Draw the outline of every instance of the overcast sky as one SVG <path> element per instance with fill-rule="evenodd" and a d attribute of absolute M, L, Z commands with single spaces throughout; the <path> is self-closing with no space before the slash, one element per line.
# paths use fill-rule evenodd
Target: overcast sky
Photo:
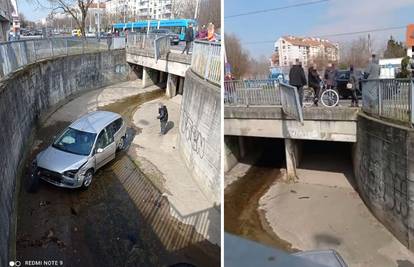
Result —
<path fill-rule="evenodd" d="M 331 0 L 311 5 L 261 13 L 253 15 L 230 18 L 226 18 L 228 16 L 256 10 L 263 10 L 313 1 L 315 0 L 262 0 L 258 1 L 244 0 L 224 0 L 225 11 L 225 31 L 237 34 L 253 56 L 268 55 L 273 51 L 273 43 L 246 44 L 250 42 L 273 41 L 284 35 L 312 36 L 351 32 L 406 25 L 414 22 L 414 0 Z M 374 43 L 374 47 L 378 48 L 383 46 L 391 34 L 398 40 L 405 40 L 405 29 L 371 33 Z M 362 35 L 367 36 L 367 32 L 363 34 L 335 37 L 326 37 L 326 39 L 342 42 L 357 38 Z"/>

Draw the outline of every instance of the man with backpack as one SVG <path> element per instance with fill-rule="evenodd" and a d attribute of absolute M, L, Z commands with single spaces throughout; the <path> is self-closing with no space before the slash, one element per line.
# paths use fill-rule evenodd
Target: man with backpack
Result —
<path fill-rule="evenodd" d="M 165 135 L 166 131 L 166 127 L 168 120 L 168 112 L 167 108 L 163 103 L 159 103 L 159 108 L 158 110 L 159 116 L 156 118 L 160 120 L 160 133 L 161 135 Z"/>

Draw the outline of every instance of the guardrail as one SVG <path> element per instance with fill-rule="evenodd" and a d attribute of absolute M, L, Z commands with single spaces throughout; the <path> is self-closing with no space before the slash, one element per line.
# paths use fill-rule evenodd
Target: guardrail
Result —
<path fill-rule="evenodd" d="M 134 33 L 136 34 L 129 33 L 127 39 L 127 47 L 135 48 L 144 50 L 148 50 L 153 51 L 155 46 L 155 41 L 159 36 L 160 35 L 152 34 L 146 34 Z"/>
<path fill-rule="evenodd" d="M 282 108 L 283 112 L 296 120 L 301 122 L 302 124 L 303 122 L 303 109 L 300 103 L 299 96 L 298 92 L 296 87 L 280 82 L 279 85 L 281 94 L 281 98 Z"/>
<path fill-rule="evenodd" d="M 155 39 L 154 44 L 155 56 L 155 60 L 157 63 L 158 59 L 160 59 L 162 55 L 165 55 L 169 53 L 170 51 L 170 38 L 167 36 L 160 36 Z"/>
<path fill-rule="evenodd" d="M 406 124 L 414 124 L 414 115 L 413 111 L 414 97 L 413 93 L 414 87 L 414 80 L 404 79 L 377 79 L 373 80 L 364 80 L 362 84 L 362 95 L 363 101 L 362 110 L 367 113 L 377 117 L 384 118 Z"/>
<path fill-rule="evenodd" d="M 279 80 L 246 80 L 242 81 L 238 80 L 239 81 L 224 81 L 224 103 L 227 105 L 274 105 L 281 106 L 281 101 L 279 84 Z"/>
<path fill-rule="evenodd" d="M 60 56 L 64 56 L 88 53 L 108 50 L 122 48 L 122 41 L 118 42 L 116 37 L 109 43 L 106 38 L 99 39 L 81 38 L 56 38 L 40 39 L 24 40 L 0 43 L 0 79 L 20 68 L 24 67 L 26 65 L 35 63 L 44 60 Z"/>
<path fill-rule="evenodd" d="M 211 82 L 217 85 L 221 85 L 221 45 L 220 43 L 200 41 L 195 41 L 193 47 L 192 60 L 191 65 L 191 69 L 200 76 L 206 80 Z"/>

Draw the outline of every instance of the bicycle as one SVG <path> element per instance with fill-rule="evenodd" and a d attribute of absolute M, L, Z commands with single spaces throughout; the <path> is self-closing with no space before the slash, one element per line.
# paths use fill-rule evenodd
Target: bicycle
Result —
<path fill-rule="evenodd" d="M 339 101 L 339 96 L 337 92 L 333 89 L 327 89 L 326 83 L 322 81 L 321 82 L 321 91 L 322 91 L 320 99 L 322 104 L 326 107 L 332 107 L 337 106 L 337 105 Z"/>
<path fill-rule="evenodd" d="M 309 87 L 310 86 L 305 86 L 303 89 L 303 106 L 306 107 L 310 107 L 314 105 L 314 100 L 315 96 L 313 88 Z"/>

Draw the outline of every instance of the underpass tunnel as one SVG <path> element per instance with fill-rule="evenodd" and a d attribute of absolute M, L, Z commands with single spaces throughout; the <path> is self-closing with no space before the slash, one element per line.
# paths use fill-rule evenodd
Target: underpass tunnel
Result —
<path fill-rule="evenodd" d="M 274 168 L 287 169 L 287 180 L 291 180 L 311 184 L 318 184 L 332 186 L 349 187 L 354 185 L 352 158 L 352 147 L 353 143 L 341 142 L 289 139 L 254 137 L 234 136 L 225 136 L 225 172 L 228 172 L 239 163 L 252 166 Z"/>
<path fill-rule="evenodd" d="M 225 136 L 225 172 L 230 171 L 233 167 L 239 163 L 260 167 L 279 168 L 284 168 L 285 164 L 285 157 L 284 153 L 285 149 L 284 140 L 280 138 L 249 137 L 239 136 Z"/>
<path fill-rule="evenodd" d="M 293 140 L 296 148 L 296 176 L 299 182 L 331 186 L 346 187 L 353 186 L 354 182 L 352 158 L 352 147 L 353 143 L 343 142 L 304 140 Z"/>

